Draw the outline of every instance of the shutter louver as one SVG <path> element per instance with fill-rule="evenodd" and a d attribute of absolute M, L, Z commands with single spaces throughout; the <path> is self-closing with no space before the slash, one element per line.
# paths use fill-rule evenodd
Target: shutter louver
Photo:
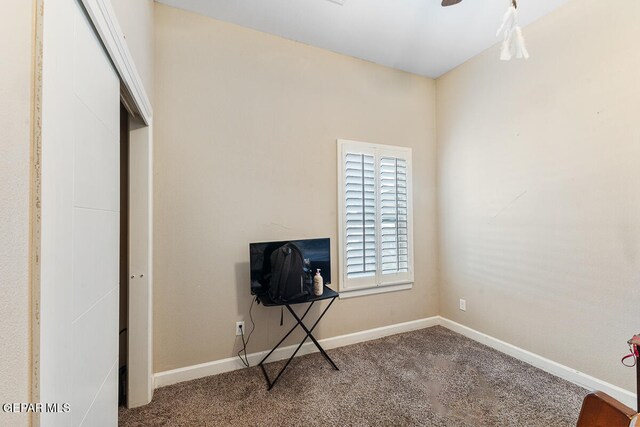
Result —
<path fill-rule="evenodd" d="M 345 160 L 345 193 L 344 207 L 346 212 L 346 258 L 347 278 L 353 278 L 374 276 L 376 272 L 376 204 L 375 165 L 374 156 L 365 154 L 347 153 Z"/>
<path fill-rule="evenodd" d="M 383 275 L 387 274 L 404 273 L 409 272 L 408 233 L 407 177 L 407 161 L 401 158 L 389 157 L 382 157 L 379 164 L 380 196 L 380 229 L 381 271 Z"/>

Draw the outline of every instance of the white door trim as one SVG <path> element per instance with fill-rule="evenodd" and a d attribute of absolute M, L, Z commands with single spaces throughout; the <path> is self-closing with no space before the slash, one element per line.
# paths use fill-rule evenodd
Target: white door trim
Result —
<path fill-rule="evenodd" d="M 121 79 L 134 102 L 145 124 L 150 125 L 153 113 L 150 101 L 147 95 L 118 21 L 112 6 L 110 0 L 81 0 L 99 36 Z"/>
<path fill-rule="evenodd" d="M 148 97 L 110 0 L 81 0 L 81 1 L 121 80 L 122 85 L 127 92 L 142 120 L 148 127 L 149 148 L 148 191 L 148 205 L 130 204 L 130 217 L 137 214 L 134 210 L 138 208 L 142 210 L 139 214 L 148 215 L 148 240 L 147 244 L 149 252 L 147 279 L 144 284 L 136 282 L 135 286 L 146 286 L 142 293 L 147 299 L 136 298 L 129 301 L 129 319 L 137 319 L 134 325 L 129 325 L 129 336 L 136 336 L 135 340 L 129 340 L 129 354 L 128 367 L 129 371 L 128 396 L 129 406 L 140 406 L 150 402 L 153 394 L 153 353 L 152 314 L 153 310 L 152 291 L 153 286 L 151 269 L 152 263 L 152 176 L 153 172 L 152 145 L 152 121 L 153 111 Z M 148 324 L 144 325 L 139 319 L 148 319 Z"/>

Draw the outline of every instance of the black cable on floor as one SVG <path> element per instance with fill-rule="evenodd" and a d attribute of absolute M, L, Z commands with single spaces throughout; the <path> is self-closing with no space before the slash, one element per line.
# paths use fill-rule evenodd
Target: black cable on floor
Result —
<path fill-rule="evenodd" d="M 250 367 L 247 355 L 247 346 L 252 334 L 255 329 L 255 323 L 252 317 L 252 309 L 253 305 L 257 298 L 252 300 L 249 311 L 249 317 L 252 324 L 252 328 L 245 342 L 244 337 L 244 328 L 241 328 L 241 337 L 243 345 L 242 349 L 238 351 L 237 355 L 245 367 Z M 244 353 L 244 359 L 242 354 L 240 353 Z"/>

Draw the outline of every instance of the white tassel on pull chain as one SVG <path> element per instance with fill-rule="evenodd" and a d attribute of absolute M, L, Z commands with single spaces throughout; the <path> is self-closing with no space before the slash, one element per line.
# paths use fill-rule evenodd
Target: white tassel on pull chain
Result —
<path fill-rule="evenodd" d="M 502 25 L 498 30 L 496 36 L 500 35 L 500 33 L 504 32 L 504 38 L 501 49 L 500 60 L 509 61 L 512 57 L 528 59 L 529 58 L 529 54 L 527 50 L 522 32 L 517 20 L 517 10 L 514 4 L 512 4 L 504 15 Z"/>

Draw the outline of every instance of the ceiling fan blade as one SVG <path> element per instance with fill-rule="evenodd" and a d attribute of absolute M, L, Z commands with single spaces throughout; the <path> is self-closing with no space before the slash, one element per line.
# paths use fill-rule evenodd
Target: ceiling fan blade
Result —
<path fill-rule="evenodd" d="M 442 0 L 442 6 L 445 7 L 454 5 L 459 3 L 463 0 Z"/>

